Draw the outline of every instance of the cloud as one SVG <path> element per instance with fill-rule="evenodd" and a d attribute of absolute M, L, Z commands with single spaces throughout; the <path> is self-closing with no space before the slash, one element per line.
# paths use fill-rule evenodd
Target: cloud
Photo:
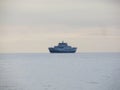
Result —
<path fill-rule="evenodd" d="M 46 0 L 30 0 L 28 3 L 28 0 L 21 1 L 17 0 L 12 0 L 14 1 L 4 1 L 4 4 L 2 4 L 3 9 L 2 9 L 1 13 L 2 24 L 22 25 L 39 25 L 56 24 L 61 24 L 66 25 L 70 27 L 100 27 L 98 26 L 105 27 L 113 26 L 115 27 L 119 27 L 120 21 L 120 13 L 117 5 L 113 4 L 108 3 L 110 2 L 105 3 L 104 1 L 100 1 L 98 0 L 97 2 L 93 0 L 93 2 L 91 1 L 92 2 L 85 0 L 87 1 L 77 1 L 79 0 L 74 1 L 70 0 L 72 1 L 64 0 L 66 1 L 54 0 L 50 1 Z"/>

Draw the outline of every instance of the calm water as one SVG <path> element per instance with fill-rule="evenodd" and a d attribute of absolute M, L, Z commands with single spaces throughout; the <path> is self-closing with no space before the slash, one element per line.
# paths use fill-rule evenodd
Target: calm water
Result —
<path fill-rule="evenodd" d="M 120 53 L 81 53 L 79 54 L 0 54 L 0 90 L 120 90 Z"/>

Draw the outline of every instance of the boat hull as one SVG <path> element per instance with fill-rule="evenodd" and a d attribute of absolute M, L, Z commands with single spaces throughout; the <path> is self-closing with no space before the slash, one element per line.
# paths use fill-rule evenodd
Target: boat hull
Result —
<path fill-rule="evenodd" d="M 70 50 L 59 50 L 52 48 L 48 48 L 50 53 L 75 53 L 77 48 L 74 48 Z"/>

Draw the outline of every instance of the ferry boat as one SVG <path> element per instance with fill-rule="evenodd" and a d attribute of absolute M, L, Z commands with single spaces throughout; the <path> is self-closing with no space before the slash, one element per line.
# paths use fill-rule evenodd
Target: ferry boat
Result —
<path fill-rule="evenodd" d="M 57 44 L 59 45 L 52 47 L 50 47 L 48 48 L 50 53 L 75 53 L 77 49 L 77 47 L 73 47 L 69 46 L 66 42 L 65 44 L 63 41 L 60 43 Z"/>

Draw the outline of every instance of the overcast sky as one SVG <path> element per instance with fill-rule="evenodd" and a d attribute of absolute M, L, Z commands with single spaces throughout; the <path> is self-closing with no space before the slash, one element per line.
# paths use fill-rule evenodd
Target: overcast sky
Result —
<path fill-rule="evenodd" d="M 118 0 L 0 0 L 0 53 L 4 53 L 33 52 L 48 52 L 48 47 L 51 46 L 57 45 L 57 43 L 63 41 L 63 40 L 69 43 L 70 45 L 79 47 L 78 48 L 78 52 L 120 52 L 120 1 Z"/>

